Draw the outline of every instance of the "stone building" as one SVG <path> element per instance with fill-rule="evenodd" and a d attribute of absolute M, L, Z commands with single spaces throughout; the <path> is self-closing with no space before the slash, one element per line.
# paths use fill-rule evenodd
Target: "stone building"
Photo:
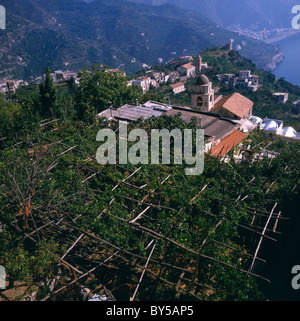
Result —
<path fill-rule="evenodd" d="M 221 96 L 215 96 L 215 92 L 213 88 L 212 89 L 212 84 L 206 76 L 202 74 L 198 77 L 194 86 L 192 86 L 191 103 L 192 108 L 200 110 L 204 112 L 210 112 L 217 113 L 225 117 L 237 120 L 248 118 L 252 116 L 252 111 L 254 103 L 252 101 L 240 94 L 236 93 L 225 97 Z"/>
<path fill-rule="evenodd" d="M 179 71 L 180 76 L 184 76 L 190 78 L 195 76 L 196 72 L 196 66 L 195 66 L 191 63 L 187 63 L 177 68 L 178 73 Z"/>
<path fill-rule="evenodd" d="M 238 93 L 234 93 L 221 99 L 215 104 L 211 110 L 212 112 L 217 113 L 225 117 L 232 118 L 230 119 L 240 120 L 244 119 L 249 118 L 252 116 L 253 107 L 254 103 L 250 100 L 242 95 Z"/>
<path fill-rule="evenodd" d="M 184 83 L 180 82 L 170 85 L 170 89 L 175 96 L 177 94 L 183 92 L 186 90 Z"/>
<path fill-rule="evenodd" d="M 211 110 L 215 103 L 215 98 L 214 91 L 212 87 L 212 84 L 206 76 L 202 74 L 197 78 L 196 83 L 193 87 L 192 85 L 191 104 L 192 108 L 198 109 L 205 112 L 209 112 Z"/>

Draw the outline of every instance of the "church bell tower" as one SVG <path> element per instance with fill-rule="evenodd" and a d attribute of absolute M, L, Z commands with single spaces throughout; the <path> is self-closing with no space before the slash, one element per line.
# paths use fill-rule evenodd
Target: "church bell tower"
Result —
<path fill-rule="evenodd" d="M 214 91 L 212 88 L 212 84 L 209 80 L 205 75 L 201 75 L 197 78 L 196 83 L 193 87 L 193 92 L 191 96 L 191 102 L 192 108 L 198 109 L 205 112 L 209 112 L 212 108 L 214 105 Z"/>

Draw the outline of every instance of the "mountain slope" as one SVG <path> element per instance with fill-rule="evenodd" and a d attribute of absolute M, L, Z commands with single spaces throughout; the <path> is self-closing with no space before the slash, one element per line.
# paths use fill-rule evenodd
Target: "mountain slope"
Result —
<path fill-rule="evenodd" d="M 234 27 L 239 26 L 244 29 L 261 30 L 265 29 L 290 28 L 293 15 L 291 13 L 292 6 L 299 4 L 297 0 L 214 0 L 130 0 L 135 2 L 156 5 L 160 5 L 168 3 L 201 13 L 209 18 L 217 24 L 226 27 Z"/>
<path fill-rule="evenodd" d="M 11 76 L 28 79 L 41 75 L 49 65 L 51 69 L 67 69 L 76 71 L 85 66 L 89 66 L 94 63 L 103 63 L 112 67 L 118 67 L 130 73 L 142 68 L 142 63 L 149 65 L 157 62 L 157 58 L 161 58 L 165 61 L 170 59 L 173 55 L 194 54 L 208 47 L 223 45 L 233 39 L 236 45 L 241 46 L 241 53 L 252 59 L 260 66 L 265 67 L 278 52 L 276 48 L 239 35 L 219 27 L 197 12 L 189 11 L 168 4 L 161 6 L 152 6 L 119 0 L 96 0 L 88 4 L 82 0 L 54 0 L 50 2 L 45 0 L 2 0 L 3 5 L 7 8 L 7 30 L 0 30 L 0 39 L 1 43 L 0 52 L 0 79 Z"/>

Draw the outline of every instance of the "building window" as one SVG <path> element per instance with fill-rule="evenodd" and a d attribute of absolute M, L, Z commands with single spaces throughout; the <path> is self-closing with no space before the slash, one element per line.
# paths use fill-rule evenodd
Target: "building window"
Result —
<path fill-rule="evenodd" d="M 197 105 L 198 107 L 202 107 L 203 105 L 203 99 L 200 95 L 197 99 Z"/>

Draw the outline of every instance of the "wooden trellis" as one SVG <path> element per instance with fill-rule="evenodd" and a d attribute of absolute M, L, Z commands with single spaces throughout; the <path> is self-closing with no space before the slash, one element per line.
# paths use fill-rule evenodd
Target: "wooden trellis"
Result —
<path fill-rule="evenodd" d="M 276 204 L 270 213 L 264 210 L 247 207 L 247 213 L 253 216 L 252 225 L 247 225 L 231 222 L 240 229 L 245 230 L 253 235 L 253 241 L 256 249 L 254 253 L 245 252 L 245 256 L 252 260 L 251 266 L 247 269 L 241 267 L 204 253 L 205 246 L 210 243 L 233 252 L 240 252 L 236 248 L 212 237 L 225 221 L 231 223 L 229 219 L 199 208 L 200 214 L 211 219 L 214 223 L 203 237 L 200 247 L 196 250 L 172 238 L 172 232 L 176 231 L 177 225 L 175 221 L 170 225 L 168 235 L 163 234 L 151 224 L 156 221 L 151 211 L 158 212 L 162 210 L 172 212 L 179 220 L 186 209 L 193 205 L 197 205 L 197 199 L 201 197 L 202 193 L 210 188 L 209 184 L 199 187 L 199 191 L 196 195 L 192 195 L 184 208 L 178 209 L 170 207 L 162 191 L 165 183 L 172 178 L 172 174 L 166 173 L 159 183 L 156 189 L 151 189 L 146 181 L 148 175 L 143 172 L 142 167 L 134 168 L 129 168 L 119 165 L 93 166 L 96 162 L 94 156 L 79 149 L 77 145 L 71 146 L 62 142 L 43 137 L 47 148 L 42 152 L 38 151 L 38 146 L 31 141 L 27 142 L 19 141 L 12 147 L 16 149 L 25 143 L 31 151 L 27 156 L 27 160 L 31 160 L 32 167 L 24 170 L 27 174 L 27 188 L 23 190 L 18 181 L 16 169 L 18 165 L 18 159 L 7 161 L 7 175 L 10 185 L 4 188 L 9 198 L 14 191 L 15 197 L 22 206 L 22 210 L 15 220 L 15 230 L 24 235 L 24 241 L 29 240 L 34 243 L 53 237 L 60 242 L 64 243 L 67 249 L 57 260 L 57 273 L 60 268 L 66 268 L 73 276 L 73 280 L 66 284 L 61 283 L 59 274 L 53 273 L 54 287 L 43 300 L 52 298 L 75 284 L 83 287 L 88 277 L 102 268 L 113 270 L 116 275 L 121 275 L 122 271 L 120 267 L 124 264 L 130 264 L 141 271 L 139 282 L 134 286 L 135 290 L 127 296 L 134 301 L 146 274 L 152 279 L 166 284 L 176 290 L 178 294 L 182 293 L 199 298 L 199 294 L 206 289 L 228 293 L 223 289 L 216 289 L 213 285 L 209 285 L 198 280 L 200 262 L 215 263 L 225 268 L 233 269 L 250 276 L 269 282 L 265 277 L 253 271 L 253 267 L 256 261 L 267 262 L 259 256 L 259 250 L 264 239 L 276 242 L 277 225 L 279 221 L 285 219 L 280 212 L 275 213 Z M 142 255 L 137 253 L 126 244 L 117 247 L 114 242 L 83 228 L 77 221 L 82 214 L 66 211 L 62 205 L 67 202 L 71 202 L 79 198 L 84 205 L 90 203 L 89 196 L 88 182 L 98 177 L 107 179 L 106 184 L 111 186 L 111 198 L 96 219 L 100 220 L 107 216 L 116 221 L 129 233 L 137 233 L 146 250 L 151 249 L 149 255 Z M 26 204 L 30 204 L 33 197 L 33 192 L 37 185 L 41 175 L 55 170 L 62 156 L 78 153 L 90 161 L 84 164 L 71 164 L 86 174 L 81 183 L 81 187 L 77 192 L 54 204 L 55 194 L 46 202 L 30 207 L 30 211 L 25 213 Z M 187 259 L 183 262 L 169 262 L 167 258 L 171 247 L 187 254 Z M 129 215 L 127 218 L 118 216 L 112 208 L 116 205 L 121 208 L 125 208 Z M 119 174 L 123 172 L 123 178 L 119 179 L 107 175 L 106 169 L 116 168 Z M 240 195 L 236 200 L 235 208 L 247 200 L 247 195 Z M 44 162 L 45 155 L 52 155 L 52 160 L 49 164 Z M 134 195 L 135 191 L 139 191 L 142 196 L 137 199 Z M 265 192 L 267 194 L 274 183 L 271 183 Z M 273 228 L 266 229 L 273 219 Z M 162 250 L 158 251 L 158 241 L 162 246 Z M 134 178 L 138 178 L 139 183 L 134 182 Z M 46 126 L 49 122 L 40 124 Z M 127 193 L 121 193 L 124 188 Z M 259 216 L 260 221 L 255 222 Z M 170 274 L 175 276 L 168 278 Z M 149 200 L 150 195 L 154 197 Z"/>

